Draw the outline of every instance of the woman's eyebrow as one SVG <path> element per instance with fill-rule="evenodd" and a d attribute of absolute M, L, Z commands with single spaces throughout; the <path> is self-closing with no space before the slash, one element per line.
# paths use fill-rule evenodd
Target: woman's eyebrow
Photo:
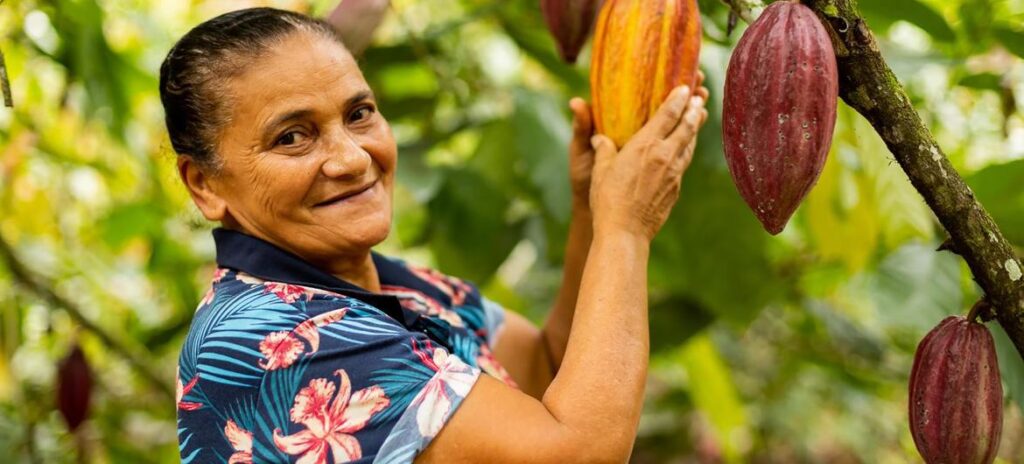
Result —
<path fill-rule="evenodd" d="M 269 136 L 269 132 L 283 123 L 291 120 L 304 118 L 309 116 L 314 112 L 309 109 L 296 109 L 288 112 L 272 119 L 269 123 L 264 126 L 264 133 Z"/>
<path fill-rule="evenodd" d="M 373 92 L 369 90 L 363 90 L 346 100 L 344 107 L 348 108 L 362 101 L 373 98 Z"/>

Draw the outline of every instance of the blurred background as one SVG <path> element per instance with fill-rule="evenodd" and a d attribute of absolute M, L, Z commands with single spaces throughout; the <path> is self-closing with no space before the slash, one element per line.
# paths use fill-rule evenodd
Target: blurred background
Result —
<path fill-rule="evenodd" d="M 0 451 L 1 462 L 178 462 L 173 383 L 178 350 L 214 268 L 211 226 L 197 213 L 176 175 L 157 90 L 157 68 L 176 39 L 198 23 L 224 11 L 265 4 L 325 16 L 338 1 L 7 0 L 0 4 L 0 45 L 9 71 L 15 107 L 0 109 Z M 733 187 L 721 150 L 720 106 L 725 67 L 744 26 L 727 36 L 728 9 L 718 0 L 700 0 L 705 32 L 701 60 L 711 93 L 710 115 L 677 207 L 654 246 L 651 267 L 652 366 L 645 410 L 633 456 L 634 463 L 749 462 L 920 463 L 907 424 L 906 386 L 916 343 L 946 315 L 965 313 L 979 295 L 966 266 L 953 254 L 934 251 L 946 236 L 877 135 L 861 117 L 841 104 L 832 152 L 821 179 L 786 230 L 775 238 L 763 231 Z M 401 145 L 395 228 L 380 250 L 475 281 L 492 298 L 540 323 L 556 293 L 570 209 L 567 167 L 570 96 L 588 96 L 589 45 L 575 66 L 560 62 L 535 0 L 395 0 L 360 63 Z M 1024 0 L 859 0 L 860 7 L 881 43 L 884 53 L 944 150 L 1013 243 L 1024 246 L 1024 85 Z M 989 324 L 996 336 L 1007 399 L 1000 460 L 1024 462 L 1024 364 L 997 325 Z M 58 411 L 58 396 L 75 404 L 87 376 L 92 378 L 90 409 L 73 433 Z"/>

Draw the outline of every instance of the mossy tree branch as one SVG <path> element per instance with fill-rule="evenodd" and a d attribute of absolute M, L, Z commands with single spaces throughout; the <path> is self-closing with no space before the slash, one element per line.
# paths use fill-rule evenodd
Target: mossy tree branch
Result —
<path fill-rule="evenodd" d="M 881 137 L 920 194 L 949 234 L 948 247 L 964 258 L 972 272 L 975 280 L 983 290 L 991 311 L 1010 337 L 1020 354 L 1024 358 L 1024 281 L 1020 262 L 999 228 L 952 165 L 910 101 L 906 92 L 881 54 L 876 39 L 857 8 L 856 0 L 803 0 L 804 4 L 815 10 L 831 35 L 838 63 L 841 98 L 868 120 Z M 723 0 L 735 10 L 740 6 L 736 0 Z"/>
<path fill-rule="evenodd" d="M 876 130 L 916 188 L 949 234 L 954 250 L 964 258 L 992 307 L 995 317 L 1009 335 L 1020 354 L 1024 357 L 1024 284 L 1020 262 L 999 228 L 952 165 L 910 101 L 909 97 L 880 53 L 876 39 L 857 9 L 856 0 L 804 0 L 821 17 L 833 40 L 839 69 L 840 95 L 846 103 L 863 115 Z"/>

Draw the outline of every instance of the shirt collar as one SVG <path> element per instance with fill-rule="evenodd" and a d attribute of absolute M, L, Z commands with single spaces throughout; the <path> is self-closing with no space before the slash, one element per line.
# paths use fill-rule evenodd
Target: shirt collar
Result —
<path fill-rule="evenodd" d="M 355 298 L 377 307 L 408 327 L 414 322 L 418 314 L 403 308 L 396 297 L 372 292 L 320 269 L 298 256 L 262 239 L 230 229 L 218 228 L 213 230 L 218 266 L 237 270 L 265 280 L 299 285 L 327 290 Z M 409 285 L 418 281 L 404 266 L 375 252 L 370 252 L 382 285 Z"/>

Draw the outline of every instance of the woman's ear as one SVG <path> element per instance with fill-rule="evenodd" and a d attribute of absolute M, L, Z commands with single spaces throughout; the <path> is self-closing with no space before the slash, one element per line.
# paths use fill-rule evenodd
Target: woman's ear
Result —
<path fill-rule="evenodd" d="M 227 203 L 215 190 L 211 182 L 212 176 L 188 155 L 179 155 L 177 164 L 180 177 L 187 188 L 194 202 L 207 220 L 214 221 L 223 221 L 227 213 Z"/>

